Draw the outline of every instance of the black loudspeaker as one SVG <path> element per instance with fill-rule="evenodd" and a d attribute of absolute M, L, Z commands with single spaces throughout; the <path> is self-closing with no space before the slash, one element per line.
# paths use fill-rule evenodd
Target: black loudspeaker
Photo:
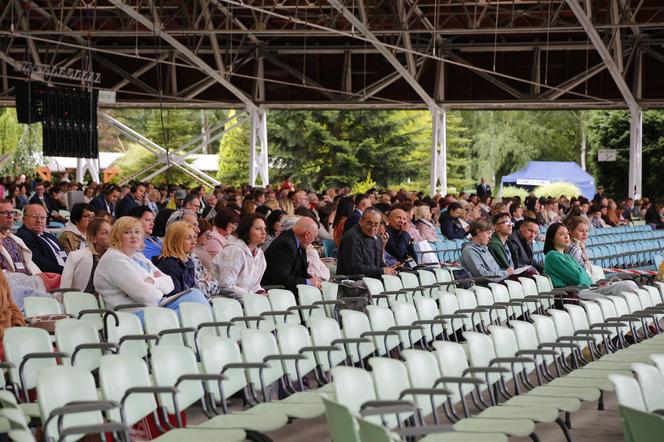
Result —
<path fill-rule="evenodd" d="M 98 150 L 97 108 L 98 94 L 97 90 L 91 93 L 73 88 L 48 88 L 44 94 L 42 127 L 43 131 L 43 155 L 48 156 L 58 156 L 82 158 L 98 158 Z"/>
<path fill-rule="evenodd" d="M 47 85 L 39 82 L 23 81 L 17 81 L 14 86 L 15 88 L 15 94 L 17 118 L 19 123 L 30 124 L 42 121 L 43 117 L 43 100 L 47 89 Z"/>

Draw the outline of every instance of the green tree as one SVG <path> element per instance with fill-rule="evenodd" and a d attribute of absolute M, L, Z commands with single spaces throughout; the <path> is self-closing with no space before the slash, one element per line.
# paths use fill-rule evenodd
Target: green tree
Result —
<path fill-rule="evenodd" d="M 248 183 L 249 177 L 248 169 L 249 167 L 249 137 L 250 127 L 246 121 L 227 131 L 219 144 L 219 170 L 216 178 L 225 184 L 231 184 L 236 186 Z M 234 114 L 229 113 L 229 118 Z"/>
<path fill-rule="evenodd" d="M 5 108 L 0 110 L 0 154 L 3 154 L 13 152 L 17 147 L 23 130 L 17 120 L 16 113 L 14 108 Z"/>
<path fill-rule="evenodd" d="M 612 111 L 591 111 L 588 123 L 589 157 L 589 165 L 598 183 L 604 186 L 608 194 L 616 198 L 621 198 L 628 194 L 629 164 L 630 118 L 628 111 L 610 110 Z M 657 110 L 650 110 L 643 113 L 643 156 L 642 160 L 643 170 L 643 195 L 653 198 L 660 198 L 664 196 L 664 189 L 661 184 L 661 172 L 664 167 L 664 112 Z M 617 149 L 617 160 L 613 162 L 597 162 L 597 153 L 598 149 Z"/>

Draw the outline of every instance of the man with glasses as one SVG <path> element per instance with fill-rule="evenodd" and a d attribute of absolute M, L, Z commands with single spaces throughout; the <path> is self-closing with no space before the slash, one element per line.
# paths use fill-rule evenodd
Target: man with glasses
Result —
<path fill-rule="evenodd" d="M 382 239 L 378 234 L 381 223 L 381 213 L 377 208 L 368 207 L 363 212 L 359 222 L 342 236 L 338 252 L 337 273 L 348 275 L 362 274 L 369 277 L 378 278 L 384 274 L 395 275 L 396 271 L 392 268 L 387 266 L 383 258 L 383 244 Z"/>
<path fill-rule="evenodd" d="M 61 274 L 63 270 L 67 255 L 61 244 L 55 236 L 45 231 L 47 220 L 46 210 L 41 205 L 35 204 L 30 204 L 24 208 L 23 220 L 24 224 L 17 230 L 17 236 L 22 239 L 25 244 L 32 253 L 32 259 L 42 272 L 47 272 Z"/>
<path fill-rule="evenodd" d="M 3 271 L 15 273 L 22 273 L 28 275 L 32 275 L 41 273 L 40 269 L 32 260 L 32 252 L 20 238 L 11 232 L 14 222 L 14 211 L 11 201 L 6 199 L 0 199 L 0 238 L 2 241 L 2 246 L 0 249 L 0 267 Z"/>
<path fill-rule="evenodd" d="M 488 244 L 489 251 L 496 261 L 501 269 L 506 270 L 513 270 L 515 267 L 515 261 L 514 257 L 516 254 L 508 240 L 509 237 L 512 233 L 512 229 L 513 225 L 511 217 L 508 213 L 498 213 L 492 219 L 492 223 L 494 228 L 494 232 Z"/>
<path fill-rule="evenodd" d="M 517 229 L 511 234 L 508 240 L 511 247 L 514 252 L 513 257 L 515 260 L 515 267 L 533 266 L 539 273 L 543 273 L 543 261 L 535 259 L 533 251 L 533 244 L 539 233 L 539 226 L 534 218 L 526 218 L 517 225 Z"/>

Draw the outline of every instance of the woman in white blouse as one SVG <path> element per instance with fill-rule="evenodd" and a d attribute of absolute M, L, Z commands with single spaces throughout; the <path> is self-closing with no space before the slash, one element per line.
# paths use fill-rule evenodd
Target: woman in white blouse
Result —
<path fill-rule="evenodd" d="M 170 302 L 163 304 L 163 297 L 175 288 L 170 276 L 164 274 L 140 252 L 143 246 L 143 230 L 140 220 L 126 216 L 118 219 L 113 226 L 109 243 L 109 248 L 99 261 L 94 277 L 94 286 L 96 290 L 104 299 L 107 306 L 112 309 L 119 305 L 135 303 L 140 303 L 147 306 L 160 305 L 176 310 L 181 302 L 195 302 L 208 304 L 207 300 L 197 291 L 186 293 Z M 142 311 L 137 311 L 137 315 L 142 316 Z"/>
<path fill-rule="evenodd" d="M 241 219 L 235 234 L 237 239 L 229 243 L 213 260 L 212 264 L 213 272 L 218 278 L 222 291 L 226 290 L 231 292 L 228 296 L 239 299 L 246 293 L 265 293 L 259 284 L 266 269 L 266 262 L 263 252 L 259 246 L 265 242 L 267 235 L 265 217 L 261 214 L 255 213 Z"/>
<path fill-rule="evenodd" d="M 90 293 L 94 293 L 93 277 L 96 268 L 102 256 L 108 248 L 112 226 L 105 219 L 95 219 L 89 223 L 86 234 L 87 238 L 88 247 L 71 252 L 65 264 L 60 283 L 61 287 L 71 288 Z"/>

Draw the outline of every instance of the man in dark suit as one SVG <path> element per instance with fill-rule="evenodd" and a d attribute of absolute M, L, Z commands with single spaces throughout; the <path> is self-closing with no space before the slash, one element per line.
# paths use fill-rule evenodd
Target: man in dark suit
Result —
<path fill-rule="evenodd" d="M 318 232 L 317 222 L 308 217 L 302 217 L 292 228 L 281 233 L 270 245 L 265 253 L 267 267 L 261 281 L 261 286 L 281 285 L 297 294 L 297 284 L 306 284 L 321 288 L 320 280 L 314 277 L 310 277 L 307 270 L 308 264 L 305 249 L 316 239 Z"/>
<path fill-rule="evenodd" d="M 16 233 L 23 241 L 32 253 L 32 261 L 39 267 L 42 272 L 48 272 L 61 274 L 67 257 L 66 253 L 62 246 L 54 235 L 44 231 L 47 220 L 47 216 L 46 211 L 43 206 L 36 204 L 30 204 L 24 208 L 23 224 Z"/>
<path fill-rule="evenodd" d="M 94 208 L 96 214 L 101 211 L 106 211 L 110 213 L 115 220 L 115 207 L 120 194 L 120 190 L 118 186 L 111 184 L 104 189 L 101 194 L 95 197 L 90 201 L 90 205 Z"/>
<path fill-rule="evenodd" d="M 479 183 L 476 188 L 476 193 L 480 200 L 486 196 L 491 196 L 491 190 L 490 186 L 486 183 L 484 178 L 481 178 Z"/>
<path fill-rule="evenodd" d="M 119 218 L 128 214 L 131 209 L 138 206 L 144 205 L 145 185 L 141 183 L 132 184 L 130 189 L 130 193 L 125 196 L 118 204 L 116 211 L 116 217 Z"/>
<path fill-rule="evenodd" d="M 368 195 L 364 194 L 357 194 L 354 201 L 355 209 L 347 220 L 344 225 L 344 233 L 348 232 L 352 227 L 359 223 L 361 217 L 364 211 L 369 207 L 371 207 L 371 200 Z"/>

